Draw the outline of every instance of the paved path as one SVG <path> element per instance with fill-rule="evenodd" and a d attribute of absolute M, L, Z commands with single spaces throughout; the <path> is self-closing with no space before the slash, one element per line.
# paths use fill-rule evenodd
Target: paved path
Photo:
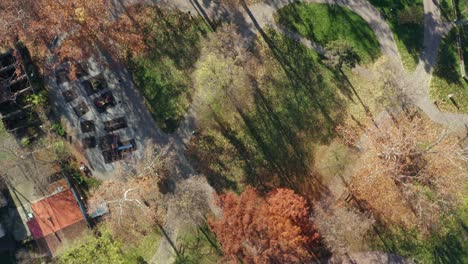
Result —
<path fill-rule="evenodd" d="M 465 131 L 468 124 L 468 115 L 464 114 L 449 113 L 440 111 L 433 102 L 429 94 L 430 86 L 432 75 L 437 59 L 439 46 L 444 35 L 448 33 L 452 29 L 452 25 L 447 22 L 443 22 L 441 17 L 440 10 L 433 0 L 424 0 L 424 47 L 420 61 L 413 73 L 406 77 L 407 83 L 405 93 L 410 98 L 413 103 L 428 115 L 431 120 L 457 131 Z"/>
<path fill-rule="evenodd" d="M 468 125 L 468 115 L 442 112 L 438 109 L 429 96 L 430 83 L 433 70 L 437 60 L 438 50 L 442 37 L 452 29 L 452 24 L 442 21 L 438 5 L 436 5 L 435 0 L 424 0 L 424 46 L 419 63 L 415 71 L 411 73 L 407 73 L 403 68 L 400 56 L 391 30 L 386 22 L 377 9 L 372 6 L 367 0 L 305 0 L 302 2 L 336 4 L 347 7 L 360 16 L 368 23 L 375 33 L 380 45 L 383 54 L 393 63 L 396 74 L 399 78 L 400 84 L 406 96 L 432 120 L 438 123 L 457 131 L 464 131 Z M 275 25 L 274 16 L 277 10 L 292 2 L 287 0 L 270 0 L 250 6 L 243 15 L 250 17 L 245 20 L 250 21 L 249 25 L 263 28 L 268 27 L 279 28 L 279 26 Z M 306 45 L 320 52 L 320 47 L 294 33 L 285 32 L 287 36 L 297 40 Z"/>

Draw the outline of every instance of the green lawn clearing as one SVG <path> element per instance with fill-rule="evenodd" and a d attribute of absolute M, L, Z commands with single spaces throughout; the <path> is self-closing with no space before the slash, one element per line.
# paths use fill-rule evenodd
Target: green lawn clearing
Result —
<path fill-rule="evenodd" d="M 394 34 L 394 37 L 400 53 L 404 67 L 408 70 L 414 70 L 418 63 L 420 54 L 423 47 L 424 35 L 424 10 L 422 0 L 369 0 L 370 3 L 376 7 L 387 21 Z"/>
<path fill-rule="evenodd" d="M 350 10 L 346 8 L 336 5 L 319 4 L 293 3 L 279 10 L 276 16 L 276 20 L 283 26 L 324 46 L 331 41 L 339 39 L 343 39 L 349 42 L 356 50 L 365 64 L 377 59 L 380 55 L 380 49 L 379 44 L 374 33 L 367 23 L 359 16 Z"/>
<path fill-rule="evenodd" d="M 439 55 L 437 64 L 434 71 L 431 86 L 431 95 L 434 100 L 436 100 L 442 111 L 456 112 L 458 111 L 468 113 L 468 82 L 461 77 L 458 52 L 456 40 L 456 29 L 453 29 L 443 40 L 439 49 Z M 468 56 L 468 29 L 466 30 L 461 30 L 462 42 L 464 43 L 463 48 L 463 55 L 466 63 Z M 448 98 L 448 94 L 453 94 L 455 102 L 459 105 L 458 109 Z"/>
<path fill-rule="evenodd" d="M 142 25 L 146 44 L 151 48 L 148 53 L 131 59 L 129 63 L 134 80 L 138 88 L 142 91 L 148 107 L 159 127 L 166 132 L 172 132 L 176 130 L 179 123 L 183 118 L 189 106 L 191 98 L 191 73 L 199 55 L 200 41 L 209 29 L 199 17 L 192 18 L 189 14 L 155 8 L 149 13 L 146 24 Z"/>

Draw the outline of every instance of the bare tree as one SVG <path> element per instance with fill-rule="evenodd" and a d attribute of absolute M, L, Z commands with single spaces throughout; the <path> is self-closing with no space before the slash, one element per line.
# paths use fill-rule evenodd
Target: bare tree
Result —
<path fill-rule="evenodd" d="M 375 220 L 366 216 L 357 210 L 348 208 L 341 206 L 336 206 L 333 208 L 328 208 L 322 204 L 314 204 L 313 210 L 312 220 L 316 225 L 325 243 L 334 254 L 340 255 L 356 251 L 363 251 L 368 250 L 366 243 L 366 235 L 370 230 Z"/>
<path fill-rule="evenodd" d="M 98 189 L 91 193 L 91 197 L 89 201 L 91 211 L 103 205 L 107 206 L 110 212 L 105 218 L 112 230 L 113 234 L 125 240 L 136 240 L 142 235 L 147 234 L 151 229 L 164 222 L 166 207 L 166 200 L 163 194 L 159 191 L 158 183 L 162 180 L 170 176 L 174 163 L 174 156 L 167 146 L 161 149 L 151 142 L 147 142 L 144 152 L 141 157 L 127 160 L 121 167 L 115 180 L 105 181 Z"/>
<path fill-rule="evenodd" d="M 214 191 L 203 176 L 191 176 L 190 178 L 180 181 L 171 200 L 171 204 L 175 206 L 181 220 L 184 222 L 200 225 L 206 222 L 206 215 L 212 211 L 213 207 L 213 199 Z"/>
<path fill-rule="evenodd" d="M 467 149 L 459 146 L 459 140 L 446 131 L 420 116 L 416 111 L 410 110 L 397 115 L 393 115 L 380 125 L 367 130 L 365 140 L 363 155 L 358 163 L 359 169 L 352 181 L 351 190 L 359 199 L 363 200 L 374 213 L 382 219 L 394 222 L 401 222 L 411 225 L 416 223 L 422 228 L 431 228 L 437 219 L 441 212 L 446 212 L 458 206 L 461 200 L 463 189 L 463 178 L 468 177 Z"/>
<path fill-rule="evenodd" d="M 165 214 L 164 198 L 155 185 L 153 179 L 147 177 L 145 178 L 135 178 L 128 181 L 107 181 L 102 184 L 99 189 L 94 192 L 89 202 L 91 212 L 101 206 L 107 206 L 110 212 L 105 217 L 106 222 L 109 226 L 113 234 L 124 241 L 135 241 L 148 233 L 159 224 L 163 222 Z"/>

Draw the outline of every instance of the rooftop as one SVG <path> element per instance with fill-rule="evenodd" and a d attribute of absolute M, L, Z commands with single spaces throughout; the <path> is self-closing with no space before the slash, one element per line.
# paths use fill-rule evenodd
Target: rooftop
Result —
<path fill-rule="evenodd" d="M 69 189 L 53 195 L 31 204 L 31 207 L 34 217 L 28 222 L 28 226 L 34 239 L 39 239 L 63 229 L 76 223 L 84 220 L 83 216 L 80 211 L 79 207 L 70 189 Z"/>

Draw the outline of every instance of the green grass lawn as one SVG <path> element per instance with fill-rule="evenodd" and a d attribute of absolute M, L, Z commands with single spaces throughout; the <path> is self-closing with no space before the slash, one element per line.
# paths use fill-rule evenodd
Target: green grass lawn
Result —
<path fill-rule="evenodd" d="M 199 55 L 200 41 L 208 30 L 202 19 L 197 17 L 192 19 L 189 14 L 165 10 L 160 10 L 155 8 L 143 28 L 146 43 L 150 48 L 149 53 L 131 59 L 129 64 L 135 83 L 144 96 L 148 107 L 158 125 L 166 132 L 174 132 L 183 118 L 189 106 L 191 99 L 191 73 Z"/>
<path fill-rule="evenodd" d="M 367 23 L 359 16 L 348 9 L 335 5 L 317 4 L 293 3 L 279 10 L 276 16 L 276 20 L 287 28 L 300 34 L 324 46 L 331 41 L 339 39 L 345 39 L 354 46 L 364 63 L 368 63 L 374 60 L 380 56 L 380 51 L 379 44 L 373 32 Z"/>
<path fill-rule="evenodd" d="M 402 60 L 404 66 L 406 70 L 414 70 L 419 60 L 420 53 L 423 47 L 424 33 L 424 12 L 422 0 L 369 0 L 369 2 L 377 8 L 388 22 L 393 32 Z"/>
<path fill-rule="evenodd" d="M 468 113 L 468 82 L 461 78 L 459 63 L 458 52 L 456 41 L 456 29 L 450 32 L 443 40 L 439 49 L 439 55 L 437 64 L 434 71 L 431 86 L 431 95 L 434 100 L 437 100 L 439 107 L 444 111 L 456 112 L 458 111 Z M 463 54 L 466 63 L 468 56 L 468 30 L 462 30 L 462 40 L 464 44 Z M 450 94 L 454 94 L 454 98 L 459 107 L 459 109 L 446 97 Z"/>

